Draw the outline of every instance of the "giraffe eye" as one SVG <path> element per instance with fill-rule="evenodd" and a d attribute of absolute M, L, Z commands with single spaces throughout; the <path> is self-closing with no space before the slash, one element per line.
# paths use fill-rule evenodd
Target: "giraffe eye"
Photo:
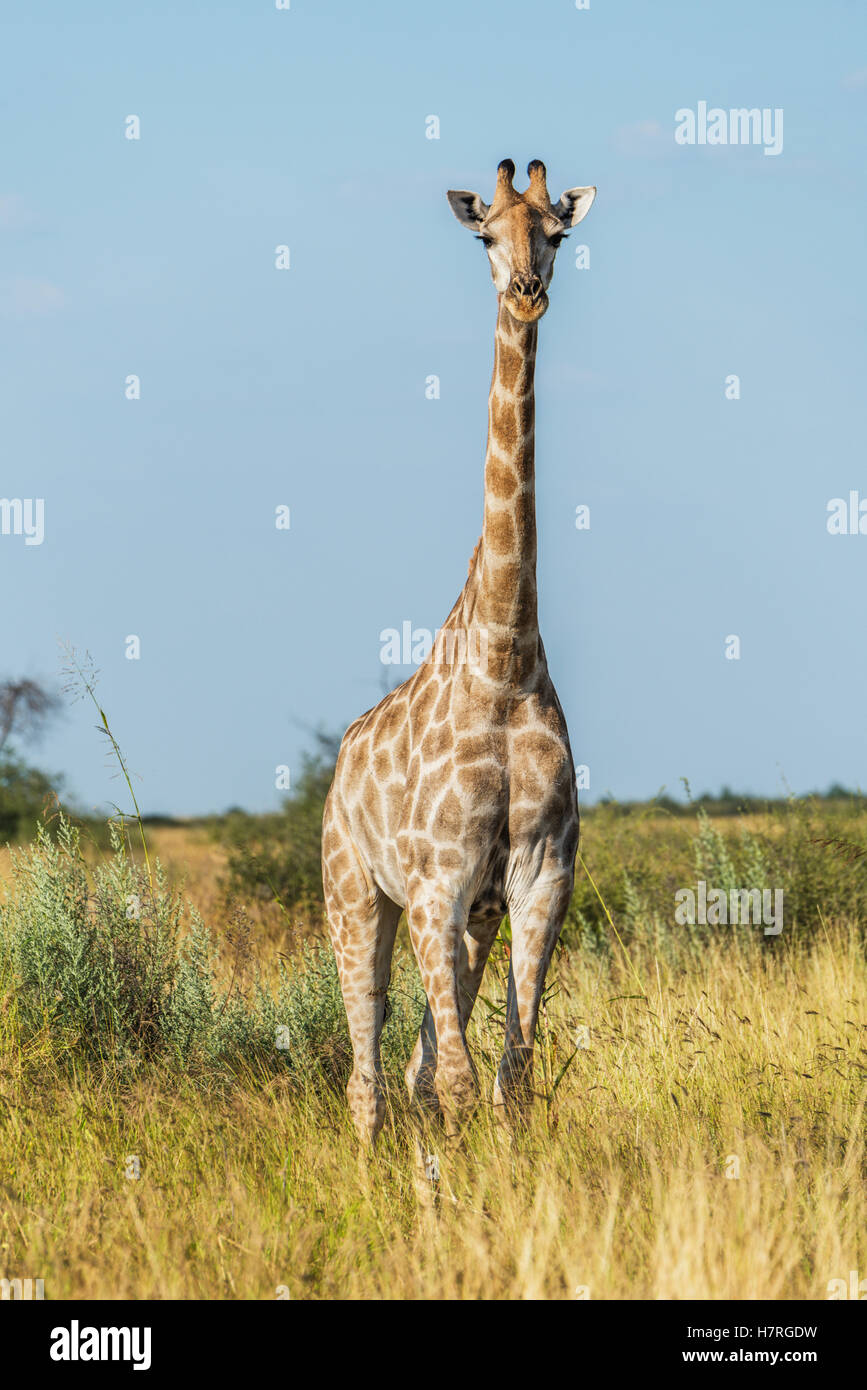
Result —
<path fill-rule="evenodd" d="M 486 248 L 488 248 L 493 245 L 493 238 L 489 236 L 482 234 L 477 237 L 476 239 L 480 240 Z"/>
<path fill-rule="evenodd" d="M 557 233 L 549 239 L 551 246 L 555 249 L 559 247 L 562 242 L 568 237 L 568 233 L 564 232 Z"/>

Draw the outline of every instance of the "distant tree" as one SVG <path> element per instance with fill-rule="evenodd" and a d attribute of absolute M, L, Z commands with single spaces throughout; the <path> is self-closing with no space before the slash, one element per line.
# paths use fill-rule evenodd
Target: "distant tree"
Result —
<path fill-rule="evenodd" d="M 14 752 L 11 745 L 13 738 L 17 743 L 38 741 L 50 719 L 60 710 L 60 698 L 35 679 L 23 678 L 0 681 L 0 843 L 24 835 L 31 835 L 45 808 L 55 799 L 60 778 L 50 779 L 39 770 L 29 766 Z"/>
<path fill-rule="evenodd" d="M 59 711 L 61 704 L 59 697 L 35 680 L 24 678 L 16 680 L 8 679 L 0 683 L 0 753 L 13 735 L 22 740 L 36 741 L 42 734 L 48 721 Z"/>
<path fill-rule="evenodd" d="M 836 782 L 835 781 L 828 789 L 824 795 L 825 799 L 832 800 L 837 800 L 854 799 L 857 795 L 852 790 Z"/>

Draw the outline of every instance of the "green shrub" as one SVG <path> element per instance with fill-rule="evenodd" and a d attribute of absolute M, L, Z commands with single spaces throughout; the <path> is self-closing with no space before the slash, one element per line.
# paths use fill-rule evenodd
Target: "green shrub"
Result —
<path fill-rule="evenodd" d="M 158 862 L 151 878 L 128 854 L 121 828 L 111 823 L 111 854 L 90 873 L 82 855 L 78 829 L 62 814 L 54 837 L 41 826 L 34 844 L 12 852 L 12 880 L 0 907 L 0 981 L 9 999 L 19 1045 L 46 1040 L 57 1058 L 131 1070 L 155 1060 L 197 1075 L 246 1071 L 284 1074 L 302 1085 L 344 1084 L 351 1064 L 351 1051 L 333 952 L 321 943 L 308 943 L 294 963 L 281 963 L 275 988 L 268 987 L 250 961 L 250 928 L 241 911 L 235 913 L 223 957 L 196 911 L 168 889 Z M 384 1032 L 383 1057 L 390 1063 L 404 1063 L 423 1013 L 424 999 L 413 963 L 398 955 L 389 996 L 391 1015 Z"/>

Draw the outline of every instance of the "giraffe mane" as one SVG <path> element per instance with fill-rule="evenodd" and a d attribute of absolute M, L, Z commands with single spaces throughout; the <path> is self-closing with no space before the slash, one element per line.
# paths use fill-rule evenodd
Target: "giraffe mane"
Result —
<path fill-rule="evenodd" d="M 476 564 L 481 544 L 482 539 L 480 536 L 476 543 L 468 564 L 468 578 L 471 577 Z"/>

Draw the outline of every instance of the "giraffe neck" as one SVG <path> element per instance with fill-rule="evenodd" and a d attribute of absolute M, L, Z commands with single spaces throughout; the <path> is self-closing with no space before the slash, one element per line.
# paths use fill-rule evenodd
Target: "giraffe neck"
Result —
<path fill-rule="evenodd" d="M 475 564 L 467 586 L 473 612 L 473 622 L 486 630 L 489 651 L 509 656 L 502 674 L 520 679 L 537 660 L 539 646 L 536 577 L 537 548 L 535 506 L 534 419 L 535 414 L 534 377 L 538 325 L 517 322 L 500 301 L 497 322 L 494 365 L 489 401 L 483 532 Z"/>

